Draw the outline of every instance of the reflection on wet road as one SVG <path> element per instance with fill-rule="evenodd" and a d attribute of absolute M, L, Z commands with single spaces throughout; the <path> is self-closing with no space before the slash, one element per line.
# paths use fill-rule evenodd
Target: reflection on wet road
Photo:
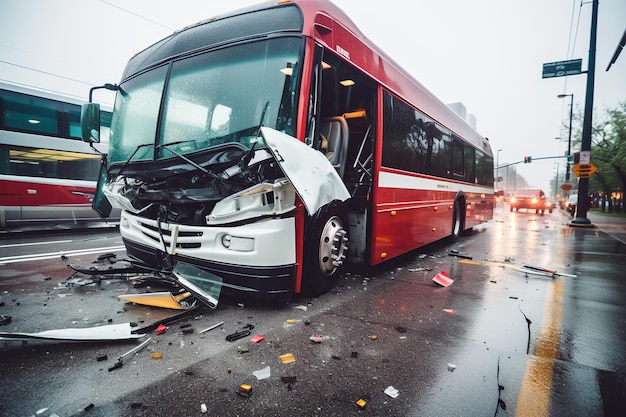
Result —
<path fill-rule="evenodd" d="M 201 310 L 161 335 L 149 334 L 154 340 L 121 368 L 108 373 L 109 362 L 97 363 L 95 358 L 106 353 L 113 359 L 133 347 L 132 343 L 10 347 L 0 354 L 0 374 L 7 394 L 0 399 L 0 415 L 35 415 L 37 411 L 49 407 L 42 415 L 139 416 L 200 414 L 200 404 L 206 404 L 212 415 L 317 416 L 618 416 L 626 407 L 625 390 L 626 360 L 626 282 L 622 279 L 626 256 L 625 245 L 600 229 L 574 229 L 567 226 L 568 217 L 560 213 L 546 214 L 510 213 L 507 206 L 499 205 L 494 220 L 454 244 L 439 243 L 375 268 L 350 271 L 334 290 L 316 299 L 299 299 L 282 306 L 253 305 L 226 298 L 216 310 Z M 13 315 L 13 323 L 1 331 L 34 331 L 100 323 L 130 321 L 147 323 L 168 317 L 164 310 L 125 303 L 116 297 L 131 290 L 125 281 L 104 282 L 100 287 L 58 288 L 69 275 L 65 265 L 71 261 L 56 258 L 7 264 L 0 269 L 1 314 Z M 115 236 L 95 236 L 52 245 L 56 250 L 89 250 L 120 245 Z M 249 323 L 264 340 L 258 344 L 245 337 L 230 344 L 224 337 Z M 225 324 L 205 334 L 181 332 L 183 324 L 203 329 L 220 322 Z M 448 288 L 432 283 L 438 272 L 446 272 L 454 281 Z M 236 393 L 240 383 L 252 384 L 254 393 L 245 399 Z M 96 255 L 82 254 L 70 260 L 90 264 Z M 3 250 L 2 256 L 22 256 L 17 246 Z M 278 357 L 291 353 L 296 361 L 284 365 Z M 260 380 L 255 375 L 269 367 L 270 377 Z M 398 392 L 397 398 L 384 393 L 390 386 Z M 162 360 L 151 359 L 151 352 L 162 353 Z M 559 274 L 527 268 L 530 264 Z M 321 336 L 320 343 L 310 341 L 313 334 Z M 362 410 L 356 403 L 359 399 L 367 404 Z M 42 245 L 40 253 L 54 252 Z M 281 377 L 290 377 L 288 386 Z"/>

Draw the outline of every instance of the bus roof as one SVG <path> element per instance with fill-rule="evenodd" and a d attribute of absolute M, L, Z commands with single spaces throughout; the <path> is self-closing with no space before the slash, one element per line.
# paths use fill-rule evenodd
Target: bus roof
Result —
<path fill-rule="evenodd" d="M 205 46 L 226 41 L 226 36 L 242 38 L 246 36 L 258 36 L 276 31 L 289 32 L 300 32 L 323 44 L 377 81 L 386 88 L 417 108 L 426 115 L 449 129 L 492 157 L 491 148 L 488 141 L 458 115 L 364 35 L 352 20 L 337 6 L 329 0 L 271 0 L 223 15 L 207 19 L 177 32 L 147 48 L 131 59 L 124 73 L 125 78 L 149 66 L 183 53 L 198 49 L 200 43 Z M 222 38 L 200 36 L 215 25 L 227 24 L 226 19 L 237 17 L 249 19 L 241 24 L 242 31 L 225 30 Z M 274 15 L 267 14 L 263 20 L 253 18 L 251 14 L 261 10 L 273 11 Z M 291 11 L 291 15 L 277 14 Z M 263 26 L 264 32 L 255 29 Z M 196 42 L 188 42 L 191 38 Z"/>

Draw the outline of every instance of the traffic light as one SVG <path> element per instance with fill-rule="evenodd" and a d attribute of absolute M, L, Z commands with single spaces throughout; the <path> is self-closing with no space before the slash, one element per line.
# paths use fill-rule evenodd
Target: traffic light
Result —
<path fill-rule="evenodd" d="M 531 163 L 532 161 L 532 157 L 530 156 L 525 156 L 524 159 L 524 163 Z"/>

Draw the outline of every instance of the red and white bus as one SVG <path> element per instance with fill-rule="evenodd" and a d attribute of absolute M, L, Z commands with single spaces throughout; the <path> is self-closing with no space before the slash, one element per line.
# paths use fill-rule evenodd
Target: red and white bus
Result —
<path fill-rule="evenodd" d="M 86 102 L 57 94 L 6 83 L 0 83 L 0 229 L 11 229 L 17 226 L 100 220 L 100 216 L 91 207 L 100 168 L 101 155 L 81 140 L 80 123 L 81 105 Z M 106 144 L 111 113 L 102 111 L 102 134 Z"/>
<path fill-rule="evenodd" d="M 332 288 L 346 262 L 374 265 L 443 238 L 457 238 L 463 231 L 493 218 L 493 157 L 489 142 L 366 38 L 340 9 L 327 0 L 278 0 L 207 20 L 170 35 L 131 58 L 118 85 L 109 145 L 107 183 L 102 190 L 115 207 L 123 208 L 119 227 L 129 255 L 152 268 L 172 271 L 182 285 L 203 297 L 203 287 L 218 283 L 224 288 L 268 300 L 288 299 L 297 294 L 316 296 Z M 84 121 L 87 133 L 96 120 L 86 117 Z M 94 103 L 83 114 L 97 114 Z"/>

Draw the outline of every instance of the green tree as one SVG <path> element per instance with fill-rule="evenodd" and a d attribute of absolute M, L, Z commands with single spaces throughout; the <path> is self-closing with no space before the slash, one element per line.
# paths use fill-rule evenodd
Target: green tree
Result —
<path fill-rule="evenodd" d="M 608 196 L 615 192 L 623 192 L 626 188 L 626 100 L 615 108 L 606 110 L 606 114 L 594 125 L 592 135 L 592 161 L 598 168 L 597 172 L 590 178 L 590 192 L 600 192 Z M 623 209 L 623 204 L 620 204 L 620 209 Z M 609 204 L 613 203 L 609 199 Z M 610 205 L 609 210 L 613 210 Z"/>

